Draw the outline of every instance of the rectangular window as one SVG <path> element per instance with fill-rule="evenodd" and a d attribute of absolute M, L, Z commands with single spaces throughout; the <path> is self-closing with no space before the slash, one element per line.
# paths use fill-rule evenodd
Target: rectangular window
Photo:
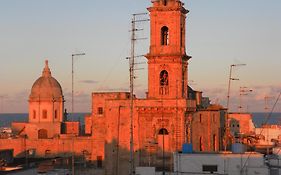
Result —
<path fill-rule="evenodd" d="M 33 119 L 36 119 L 36 112 L 37 111 L 33 110 Z"/>
<path fill-rule="evenodd" d="M 47 110 L 43 110 L 43 119 L 47 119 Z"/>
<path fill-rule="evenodd" d="M 203 151 L 203 144 L 202 137 L 200 137 L 199 140 L 199 150 L 202 151 Z"/>
<path fill-rule="evenodd" d="M 55 110 L 54 115 L 55 115 L 54 118 L 57 119 L 57 110 Z"/>
<path fill-rule="evenodd" d="M 200 114 L 199 118 L 199 122 L 202 123 L 202 114 Z"/>
<path fill-rule="evenodd" d="M 102 107 L 98 107 L 98 114 L 101 115 L 103 114 L 103 108 Z"/>
<path fill-rule="evenodd" d="M 216 165 L 202 165 L 202 171 L 204 172 L 208 172 L 213 173 L 218 171 L 218 166 Z"/>

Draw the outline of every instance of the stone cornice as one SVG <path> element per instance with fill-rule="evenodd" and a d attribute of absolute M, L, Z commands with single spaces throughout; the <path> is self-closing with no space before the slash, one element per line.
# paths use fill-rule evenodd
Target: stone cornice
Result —
<path fill-rule="evenodd" d="M 162 57 L 160 58 L 166 57 L 170 57 L 168 58 L 175 57 L 181 57 L 182 59 L 187 61 L 192 58 L 192 57 L 185 54 L 160 54 L 162 55 L 158 54 L 149 54 L 149 53 L 144 56 L 148 59 L 152 59 L 156 57 Z"/>
<path fill-rule="evenodd" d="M 184 14 L 186 14 L 190 11 L 188 10 L 183 7 L 172 7 L 174 6 L 169 7 L 169 6 L 164 7 L 158 6 L 160 7 L 150 7 L 146 9 L 150 12 L 150 13 L 156 11 L 179 11 Z"/>
<path fill-rule="evenodd" d="M 138 106 L 137 105 L 136 110 L 141 113 L 145 113 L 150 112 L 150 113 L 165 112 L 171 112 L 173 113 L 178 111 L 179 112 L 185 112 L 186 110 L 186 108 L 184 107 L 169 107 L 153 106 L 154 107 L 148 106 L 150 107 L 146 106 Z"/>

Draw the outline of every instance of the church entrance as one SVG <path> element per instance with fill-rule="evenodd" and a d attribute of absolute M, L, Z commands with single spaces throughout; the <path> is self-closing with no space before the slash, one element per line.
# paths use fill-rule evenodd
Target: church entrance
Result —
<path fill-rule="evenodd" d="M 169 134 L 167 130 L 168 129 L 162 128 L 161 128 L 158 133 L 157 140 L 157 142 L 158 144 L 160 150 L 161 148 L 161 152 L 168 152 L 170 150 L 169 145 Z"/>

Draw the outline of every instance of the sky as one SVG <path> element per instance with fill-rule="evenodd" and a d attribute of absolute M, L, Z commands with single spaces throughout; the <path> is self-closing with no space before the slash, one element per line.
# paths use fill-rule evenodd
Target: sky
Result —
<path fill-rule="evenodd" d="M 0 113 L 26 113 L 28 109 L 28 97 L 33 83 L 41 74 L 44 64 L 44 60 L 48 59 L 52 74 L 60 83 L 63 89 L 66 102 L 66 108 L 70 109 L 71 103 L 71 54 L 85 52 L 85 56 L 75 57 L 74 62 L 75 112 L 91 112 L 91 93 L 99 91 L 128 91 L 129 83 L 128 60 L 126 59 L 130 54 L 130 22 L 133 13 L 147 12 L 146 8 L 151 5 L 150 0 L 120 0 L 116 1 L 110 0 L 106 1 L 88 0 L 40 0 L 0 0 L 0 99 Z M 233 69 L 233 78 L 239 78 L 239 81 L 231 81 L 230 110 L 237 111 L 239 104 L 239 87 L 249 87 L 253 92 L 241 96 L 243 110 L 249 112 L 264 112 L 264 96 L 269 96 L 268 107 L 271 109 L 281 91 L 281 51 L 281 0 L 184 0 L 185 6 L 190 12 L 187 17 L 186 32 L 187 54 L 192 56 L 189 65 L 189 82 L 193 89 L 203 91 L 203 95 L 209 97 L 213 103 L 219 103 L 226 106 L 227 92 L 230 64 L 247 64 Z M 147 64 L 139 64 L 136 74 L 136 93 L 138 97 L 142 98 L 147 90 Z M 138 41 L 136 45 L 137 54 L 142 55 L 148 53 L 149 41 L 149 21 L 137 25 L 143 30 L 137 33 L 138 37 L 147 39 Z M 273 112 L 281 112 L 281 99 L 277 104 Z M 146 62 L 146 58 L 138 58 L 138 63 Z M 145 20 L 148 16 L 142 16 Z"/>

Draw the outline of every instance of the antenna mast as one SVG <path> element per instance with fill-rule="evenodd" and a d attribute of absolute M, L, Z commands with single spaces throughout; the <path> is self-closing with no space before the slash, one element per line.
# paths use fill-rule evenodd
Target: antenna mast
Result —
<path fill-rule="evenodd" d="M 74 115 L 74 57 L 77 56 L 83 56 L 86 54 L 84 53 L 75 53 L 77 54 L 72 54 L 72 108 L 71 115 L 72 113 L 72 119 L 74 119 L 73 117 L 74 117 L 73 113 Z M 72 133 L 73 131 L 72 135 L 73 133 L 72 140 L 72 156 L 71 154 L 72 162 L 72 175 L 75 175 L 75 165 L 74 160 L 75 162 L 74 153 L 74 136 L 73 125 L 72 128 Z"/>
<path fill-rule="evenodd" d="M 232 72 L 234 67 L 243 66 L 247 65 L 245 64 L 233 64 L 231 65 L 230 66 L 230 70 L 228 82 L 227 100 L 227 106 L 226 117 L 225 124 L 224 143 L 224 151 L 226 151 L 227 146 L 229 138 L 228 140 L 228 137 L 230 132 L 229 129 L 229 117 L 228 117 L 230 101 L 230 93 L 231 85 L 231 81 L 238 80 L 240 79 L 236 78 L 233 78 L 232 76 Z"/>
<path fill-rule="evenodd" d="M 130 69 L 130 162 L 130 175 L 134 175 L 134 153 L 133 155 L 134 149 L 133 132 L 133 107 L 134 83 L 134 67 L 135 47 L 135 30 L 136 32 L 135 25 L 135 16 L 134 14 L 132 20 L 131 24 L 132 26 L 131 43 L 131 56 L 129 60 L 130 67 L 129 71 Z"/>
<path fill-rule="evenodd" d="M 134 89 L 135 69 L 135 58 L 139 56 L 135 56 L 135 47 L 136 41 L 144 38 L 136 38 L 136 33 L 134 32 L 139 31 L 143 29 L 138 29 L 136 28 L 136 24 L 137 22 L 141 22 L 148 21 L 148 19 L 137 20 L 136 17 L 136 16 L 140 16 L 148 14 L 146 13 L 139 13 L 137 14 L 133 14 L 133 17 L 131 23 L 131 33 L 132 31 L 131 38 L 131 57 L 130 55 L 129 59 L 130 83 L 130 162 L 130 170 L 129 174 L 132 175 L 136 174 L 135 173 L 134 156 L 134 117 L 133 113 L 134 105 Z"/>
<path fill-rule="evenodd" d="M 74 53 L 76 54 L 72 54 L 72 111 L 71 112 L 73 116 L 74 110 L 74 57 L 79 56 L 83 56 L 86 54 L 84 53 Z"/>

